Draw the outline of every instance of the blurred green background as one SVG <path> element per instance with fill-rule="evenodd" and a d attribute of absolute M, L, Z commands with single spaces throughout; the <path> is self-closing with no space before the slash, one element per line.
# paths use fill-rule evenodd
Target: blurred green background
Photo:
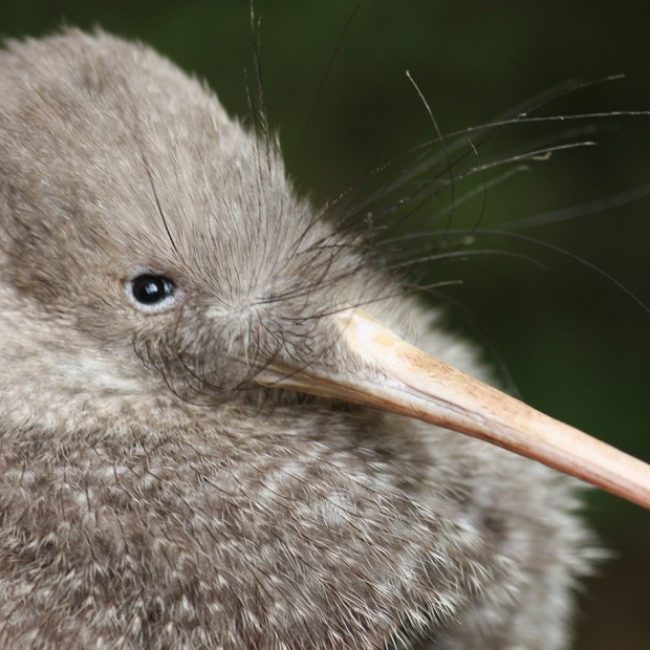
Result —
<path fill-rule="evenodd" d="M 312 2 L 256 0 L 257 13 L 262 17 L 261 59 L 266 103 L 272 126 L 279 131 L 288 168 L 298 188 L 321 203 L 353 185 L 361 197 L 408 170 L 414 159 L 411 154 L 369 180 L 367 171 L 436 136 L 435 128 L 404 70 L 410 70 L 444 134 L 487 121 L 564 82 L 594 80 L 622 72 L 627 78 L 575 90 L 536 110 L 534 116 L 650 108 L 650 15 L 645 3 L 507 3 L 374 0 L 359 4 L 346 0 Z M 445 288 L 453 305 L 449 325 L 484 345 L 489 359 L 494 347 L 525 401 L 650 461 L 650 315 L 603 275 L 531 240 L 476 235 L 472 249 L 497 249 L 533 257 L 544 269 L 517 257 L 482 255 L 416 268 L 421 283 L 461 279 L 463 283 Z M 460 177 L 464 169 L 551 144 L 596 140 L 599 146 L 558 152 L 546 161 L 533 161 L 506 182 L 482 190 L 512 165 L 454 182 L 453 192 L 442 192 L 405 221 L 398 231 L 434 231 L 426 245 L 441 244 L 437 251 L 457 250 L 456 237 L 439 238 L 450 217 L 453 229 L 503 226 L 584 257 L 650 305 L 650 197 L 629 201 L 618 198 L 650 182 L 650 117 L 612 117 L 606 119 L 513 126 L 495 131 L 476 155 L 468 153 L 449 176 L 443 158 L 415 180 Z M 3 0 L 0 4 L 0 33 L 6 36 L 41 35 L 64 24 L 103 28 L 149 42 L 185 68 L 207 79 L 232 114 L 248 114 L 244 69 L 252 75 L 253 48 L 247 1 L 213 2 Z M 588 516 L 614 556 L 582 596 L 576 649 L 650 649 L 650 513 L 601 493 L 588 497 Z M 531 226 L 527 218 L 594 203 L 581 217 Z M 403 255 L 416 254 L 405 243 Z M 463 205 L 449 212 L 453 200 Z"/>

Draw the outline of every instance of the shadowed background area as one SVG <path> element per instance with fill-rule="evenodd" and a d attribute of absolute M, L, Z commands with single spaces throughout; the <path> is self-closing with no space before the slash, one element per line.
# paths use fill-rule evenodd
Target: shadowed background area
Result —
<path fill-rule="evenodd" d="M 650 153 L 650 117 L 611 116 L 607 118 L 515 125 L 476 134 L 458 150 L 435 145 L 400 159 L 399 155 L 436 138 L 436 128 L 405 72 L 408 68 L 444 134 L 488 122 L 545 93 L 554 100 L 530 113 L 535 116 L 650 109 L 650 71 L 640 64 L 647 56 L 647 11 L 642 3 L 627 3 L 623 9 L 573 1 L 570 6 L 529 3 L 498 7 L 480 2 L 448 3 L 332 0 L 308 3 L 256 0 L 256 12 L 262 18 L 260 67 L 271 128 L 278 129 L 288 169 L 299 190 L 321 204 L 351 187 L 355 201 L 406 175 L 421 154 L 429 163 L 415 179 L 372 205 L 374 212 L 438 179 L 443 188 L 427 186 L 422 198 L 380 222 L 384 240 L 413 231 L 433 234 L 400 242 L 399 256 L 404 259 L 462 250 L 485 252 L 412 267 L 408 277 L 423 284 L 457 281 L 442 290 L 450 305 L 449 326 L 478 342 L 527 403 L 650 461 L 650 312 L 604 275 L 613 277 L 645 304 L 650 304 Z M 0 4 L 0 33 L 5 36 L 42 35 L 64 24 L 102 28 L 148 42 L 185 68 L 206 79 L 230 112 L 250 121 L 245 80 L 255 87 L 254 48 L 247 2 L 168 2 L 6 0 Z M 650 637 L 650 514 L 603 493 L 588 494 L 588 517 L 614 556 L 583 595 L 576 649 L 647 649 Z M 598 143 L 500 166 L 464 178 L 464 171 L 545 147 L 590 141 Z M 578 88 L 580 82 L 597 80 L 622 72 L 627 77 Z M 516 237 L 484 232 L 507 227 Z M 376 173 L 368 173 L 387 161 L 395 163 Z"/>

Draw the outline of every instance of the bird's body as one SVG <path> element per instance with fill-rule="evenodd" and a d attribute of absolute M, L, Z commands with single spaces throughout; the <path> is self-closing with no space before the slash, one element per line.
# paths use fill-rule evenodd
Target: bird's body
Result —
<path fill-rule="evenodd" d="M 567 647 L 575 581 L 589 570 L 592 543 L 574 512 L 573 482 L 552 470 L 479 441 L 396 415 L 249 384 L 258 366 L 278 356 L 308 364 L 313 354 L 328 361 L 319 324 L 342 306 L 369 302 L 368 311 L 421 348 L 470 374 L 489 379 L 471 348 L 440 331 L 436 318 L 408 298 L 396 297 L 397 284 L 365 264 L 360 250 L 292 192 L 276 150 L 229 119 L 213 95 L 149 49 L 100 34 L 92 36 L 73 31 L 44 40 L 13 44 L 0 55 L 0 438 L 0 648 L 71 648 L 376 649 L 396 647 L 556 650 Z M 169 275 L 178 289 L 173 309 L 141 310 L 127 293 L 130 279 L 145 272 Z"/>

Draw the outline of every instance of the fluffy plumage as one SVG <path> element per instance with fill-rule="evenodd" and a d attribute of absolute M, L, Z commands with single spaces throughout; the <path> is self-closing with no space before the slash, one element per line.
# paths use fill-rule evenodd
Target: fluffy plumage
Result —
<path fill-rule="evenodd" d="M 589 538 L 574 514 L 573 482 L 546 468 L 458 434 L 362 408 L 255 387 L 249 380 L 271 357 L 326 363 L 336 342 L 325 315 L 357 302 L 434 355 L 474 375 L 487 376 L 470 348 L 439 330 L 437 319 L 409 299 L 396 297 L 398 285 L 374 268 L 353 237 L 340 233 L 291 190 L 276 146 L 249 133 L 229 117 L 211 92 L 149 49 L 108 36 L 71 31 L 47 39 L 10 43 L 0 62 L 0 647 L 69 648 L 379 649 L 389 647 L 566 649 L 574 583 L 589 568 Z M 135 307 L 126 290 L 129 279 L 144 269 L 167 274 L 179 288 L 178 304 L 162 313 L 144 313 Z"/>

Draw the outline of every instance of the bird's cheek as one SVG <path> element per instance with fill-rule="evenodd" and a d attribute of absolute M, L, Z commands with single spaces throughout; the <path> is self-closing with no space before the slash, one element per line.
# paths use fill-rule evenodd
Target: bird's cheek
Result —
<path fill-rule="evenodd" d="M 57 375 L 62 382 L 85 392 L 95 392 L 110 393 L 114 395 L 132 395 L 142 392 L 142 382 L 134 372 L 129 372 L 128 364 L 122 364 L 114 360 L 97 354 L 93 355 L 82 355 L 60 360 L 57 366 Z"/>

